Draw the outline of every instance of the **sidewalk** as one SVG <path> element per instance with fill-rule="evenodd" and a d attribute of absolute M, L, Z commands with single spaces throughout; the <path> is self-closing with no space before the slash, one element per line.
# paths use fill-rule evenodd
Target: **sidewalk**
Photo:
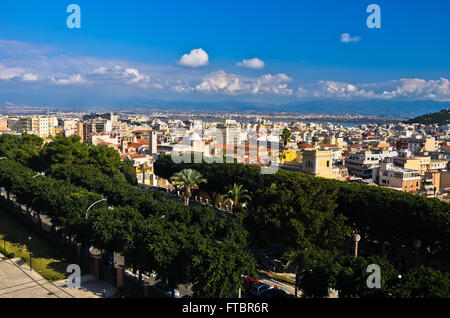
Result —
<path fill-rule="evenodd" d="M 96 280 L 93 276 L 89 275 L 83 276 L 80 289 L 76 289 L 68 288 L 65 280 L 58 281 L 53 283 L 46 280 L 36 272 L 31 270 L 28 264 L 23 263 L 20 258 L 10 260 L 0 260 L 0 298 L 97 298 L 112 297 L 117 293 L 117 289 L 110 284 L 106 282 Z M 105 289 L 106 295 L 102 294 Z M 3 255 L 0 256 L 3 259 Z"/>

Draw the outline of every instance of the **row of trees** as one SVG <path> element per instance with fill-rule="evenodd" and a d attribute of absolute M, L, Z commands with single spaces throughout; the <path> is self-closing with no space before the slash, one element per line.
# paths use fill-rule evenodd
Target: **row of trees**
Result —
<path fill-rule="evenodd" d="M 245 211 L 245 223 L 250 233 L 252 242 L 260 246 L 264 246 L 274 242 L 282 242 L 288 247 L 298 249 L 315 246 L 319 248 L 330 249 L 337 249 L 351 232 L 351 228 L 346 223 L 346 219 L 343 215 L 336 212 L 336 206 L 337 192 L 336 188 L 326 186 L 326 184 L 316 185 L 308 184 L 294 174 L 261 175 L 259 167 L 240 164 L 175 164 L 169 156 L 161 156 L 155 164 L 155 173 L 164 178 L 168 178 L 179 171 L 188 168 L 198 170 L 208 181 L 207 185 L 200 185 L 200 189 L 206 192 L 211 198 L 216 198 L 218 194 L 226 193 L 230 184 L 240 185 L 251 198 Z"/>
<path fill-rule="evenodd" d="M 6 157 L 28 167 L 36 171 L 47 171 L 55 164 L 69 165 L 73 164 L 80 165 L 90 165 L 100 169 L 103 173 L 110 174 L 122 174 L 128 182 L 133 185 L 137 184 L 136 174 L 131 160 L 126 160 L 122 161 L 118 152 L 111 148 L 104 145 L 93 146 L 80 142 L 81 138 L 77 135 L 73 135 L 69 137 L 58 137 L 52 142 L 43 144 L 43 138 L 33 135 L 29 135 L 25 133 L 21 136 L 10 135 L 8 134 L 0 135 L 0 157 Z"/>
<path fill-rule="evenodd" d="M 246 251 L 247 241 L 247 234 L 242 225 L 242 219 L 234 218 L 218 217 L 212 209 L 197 207 L 187 207 L 177 201 L 160 198 L 156 201 L 152 199 L 152 205 L 142 214 L 135 205 L 118 205 L 113 208 L 98 204 L 90 210 L 86 218 L 86 211 L 90 204 L 100 199 L 101 195 L 65 181 L 39 175 L 34 171 L 8 159 L 0 160 L 0 186 L 6 190 L 9 198 L 11 193 L 15 195 L 17 203 L 25 205 L 29 211 L 33 210 L 39 214 L 44 212 L 51 220 L 54 230 L 58 230 L 80 242 L 92 245 L 112 253 L 117 252 L 123 254 L 127 264 L 142 273 L 156 273 L 158 278 L 167 281 L 171 289 L 181 284 L 191 283 L 196 297 L 229 297 L 236 294 L 242 283 L 241 274 L 255 274 L 255 266 L 252 256 Z M 150 194 L 136 190 L 140 193 Z"/>
<path fill-rule="evenodd" d="M 262 246 L 275 242 L 280 242 L 291 251 L 286 256 L 288 263 L 296 268 L 296 287 L 302 290 L 304 297 L 326 297 L 330 288 L 337 290 L 340 297 L 450 297 L 450 280 L 448 275 L 432 269 L 423 267 L 411 269 L 406 273 L 402 270 L 403 278 L 382 252 L 380 256 L 355 257 L 342 255 L 344 243 L 353 231 L 359 233 L 365 242 L 382 242 L 391 247 L 410 247 L 412 239 L 421 239 L 424 249 L 430 255 L 438 256 L 445 261 L 449 251 L 450 219 L 448 203 L 387 189 L 329 180 L 281 170 L 272 175 L 261 175 L 259 167 L 240 164 L 209 164 L 205 163 L 193 164 L 175 164 L 169 156 L 162 156 L 155 164 L 155 171 L 159 176 L 166 178 L 183 169 L 195 169 L 210 181 L 207 186 L 201 184 L 199 188 L 214 197 L 218 193 L 223 193 L 230 183 L 238 184 L 247 189 L 251 198 L 244 213 L 246 226 L 249 232 L 252 243 Z M 369 264 L 377 264 L 381 267 L 382 277 L 382 289 L 368 289 L 366 280 L 369 275 L 366 271 Z"/>
<path fill-rule="evenodd" d="M 357 231 L 365 240 L 387 242 L 393 245 L 408 245 L 412 238 L 420 238 L 432 254 L 445 255 L 448 250 L 449 222 L 447 203 L 385 189 L 344 183 L 283 171 L 270 175 L 261 175 L 258 167 L 239 164 L 174 164 L 170 157 L 161 157 L 155 164 L 156 173 L 172 182 L 185 192 L 185 197 L 190 198 L 189 190 L 198 187 L 212 198 L 217 198 L 221 195 L 237 209 L 244 199 L 247 203 L 233 219 L 218 218 L 212 209 L 188 206 L 166 198 L 160 193 L 137 190 L 131 183 L 114 158 L 118 152 L 87 147 L 87 157 L 77 138 L 61 138 L 44 146 L 26 136 L 9 138 L 4 146 L 0 141 L 0 154 L 33 168 L 35 171 L 18 166 L 0 173 L 0 185 L 16 195 L 19 201 L 35 210 L 47 212 L 58 227 L 81 240 L 87 240 L 97 247 L 123 254 L 128 264 L 142 272 L 155 272 L 173 288 L 180 283 L 191 282 L 197 296 L 222 297 L 233 294 L 241 284 L 241 274 L 251 274 L 254 269 L 254 261 L 247 251 L 247 232 L 242 228 L 244 223 L 249 232 L 251 242 L 263 246 L 273 242 L 281 242 L 301 257 L 290 258 L 297 269 L 297 285 L 308 297 L 322 297 L 329 286 L 339 290 L 341 297 L 397 296 L 448 295 L 448 277 L 430 269 L 419 269 L 408 272 L 399 286 L 397 273 L 385 259 L 377 260 L 393 280 L 383 282 L 383 292 L 373 293 L 364 286 L 368 274 L 363 272 L 364 262 L 376 261 L 369 258 L 336 257 L 337 251 L 352 231 Z M 87 206 L 102 196 L 107 198 L 112 210 L 98 205 L 89 213 L 87 221 L 83 216 Z M 23 159 L 19 152 L 33 153 L 32 158 L 47 158 L 53 164 L 37 164 Z M 36 171 L 45 171 L 48 177 L 34 177 Z M 430 283 L 439 280 L 445 282 L 432 289 Z M 43 204 L 40 208 L 30 204 L 30 199 Z M 22 145 L 14 138 L 31 139 Z M 8 160 L 0 160 L 0 166 L 13 164 Z M 414 286 L 411 276 L 420 283 Z M 38 182 L 45 182 L 41 187 L 34 185 Z"/>
<path fill-rule="evenodd" d="M 299 173 L 281 170 L 272 175 L 261 175 L 259 167 L 241 164 L 193 163 L 175 164 L 169 156 L 161 156 L 155 164 L 155 171 L 160 177 L 167 178 L 184 169 L 195 169 L 210 181 L 205 185 L 200 185 L 200 189 L 214 198 L 219 193 L 224 193 L 229 185 L 234 183 L 242 185 L 249 193 L 252 199 L 249 205 L 246 221 L 254 242 L 262 246 L 278 238 L 292 248 L 303 248 L 310 244 L 327 249 L 339 246 L 352 230 L 357 232 L 368 241 L 386 242 L 393 246 L 411 246 L 412 239 L 420 239 L 432 255 L 450 255 L 450 204 L 436 199 L 431 199 L 420 196 L 379 187 L 373 187 L 314 177 Z"/>
<path fill-rule="evenodd" d="M 48 169 L 46 174 L 56 179 L 63 180 L 67 182 L 84 188 L 91 191 L 104 195 L 111 206 L 130 206 L 136 209 L 145 216 L 152 214 L 158 213 L 162 206 L 167 203 L 162 193 L 151 191 L 143 191 L 138 189 L 134 186 L 129 184 L 123 174 L 117 172 L 113 172 L 108 175 L 104 173 L 98 168 L 92 165 L 68 164 L 55 164 Z"/>
<path fill-rule="evenodd" d="M 377 256 L 361 257 L 356 258 L 349 255 L 337 256 L 329 251 L 313 249 L 305 249 L 300 251 L 292 250 L 286 254 L 289 264 L 295 265 L 296 271 L 296 287 L 302 290 L 304 297 L 327 297 L 331 288 L 339 292 L 339 298 L 366 298 L 383 297 L 406 298 L 448 298 L 450 294 L 450 275 L 425 267 L 411 269 L 406 275 L 401 275 L 386 258 Z M 380 288 L 368 288 L 367 282 L 373 282 L 367 271 L 368 267 L 373 264 L 380 266 Z"/>

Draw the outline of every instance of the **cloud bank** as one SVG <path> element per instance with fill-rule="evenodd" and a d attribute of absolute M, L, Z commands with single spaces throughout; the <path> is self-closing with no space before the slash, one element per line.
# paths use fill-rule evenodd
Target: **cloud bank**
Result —
<path fill-rule="evenodd" d="M 306 83 L 287 74 L 278 72 L 273 74 L 269 72 L 256 76 L 242 75 L 237 72 L 229 72 L 222 67 L 215 71 L 199 68 L 209 64 L 208 54 L 201 49 L 195 49 L 181 57 L 178 64 L 186 67 L 179 67 L 175 65 L 157 65 L 145 63 L 135 63 L 129 61 L 57 54 L 53 50 L 49 55 L 47 47 L 43 48 L 32 44 L 13 41 L 0 40 L 4 46 L 0 48 L 0 93 L 7 97 L 12 94 L 19 94 L 34 89 L 41 94 L 54 94 L 56 89 L 76 87 L 78 92 L 85 90 L 111 95 L 128 97 L 139 96 L 152 97 L 158 94 L 191 96 L 196 97 L 216 95 L 229 96 L 265 96 L 273 98 L 288 98 L 292 100 L 325 99 L 373 99 L 450 101 L 450 83 L 447 77 L 430 79 L 416 78 L 403 78 L 380 82 L 355 83 L 326 80 Z M 262 69 L 265 63 L 257 58 L 239 61 L 239 66 L 255 69 Z M 14 49 L 18 54 L 14 55 Z"/>

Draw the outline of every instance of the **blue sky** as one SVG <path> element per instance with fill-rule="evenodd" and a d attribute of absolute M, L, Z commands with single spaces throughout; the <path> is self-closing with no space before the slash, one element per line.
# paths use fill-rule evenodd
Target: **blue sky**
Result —
<path fill-rule="evenodd" d="M 226 1 L 136 1 L 74 0 L 70 1 L 2 0 L 0 4 L 0 104 L 71 103 L 65 99 L 79 100 L 80 96 L 94 100 L 153 98 L 188 100 L 247 100 L 280 102 L 309 99 L 365 99 L 381 98 L 450 100 L 450 18 L 450 2 L 440 0 L 418 1 L 373 0 L 269 1 L 230 0 Z M 382 29 L 368 29 L 366 6 L 376 2 L 381 8 Z M 66 7 L 73 2 L 81 7 L 81 29 L 68 29 Z M 341 42 L 343 33 L 355 41 Z"/>

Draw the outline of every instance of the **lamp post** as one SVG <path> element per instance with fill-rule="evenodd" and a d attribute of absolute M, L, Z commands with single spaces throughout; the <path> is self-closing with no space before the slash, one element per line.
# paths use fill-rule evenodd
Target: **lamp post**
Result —
<path fill-rule="evenodd" d="M 359 234 L 353 234 L 354 246 L 354 257 L 357 258 L 358 252 L 358 242 L 360 241 L 361 237 Z"/>
<path fill-rule="evenodd" d="M 88 211 L 95 205 L 101 202 L 106 201 L 108 200 L 106 199 L 103 199 L 99 200 L 90 205 L 86 211 L 86 215 L 85 217 L 87 220 L 88 216 Z"/>
<path fill-rule="evenodd" d="M 413 246 L 416 250 L 416 265 L 418 269 L 419 266 L 419 250 L 422 244 L 423 243 L 419 240 L 417 239 L 413 241 Z"/>
<path fill-rule="evenodd" d="M 86 219 L 88 219 L 88 213 L 91 208 L 95 205 L 101 202 L 106 201 L 108 200 L 106 199 L 103 199 L 99 200 L 90 205 L 86 211 L 85 218 Z M 91 249 L 90 247 L 89 250 L 89 254 L 91 250 Z M 88 243 L 86 246 L 87 249 L 88 245 Z"/>
<path fill-rule="evenodd" d="M 32 258 L 31 243 L 32 238 L 31 236 L 29 237 L 28 238 L 30 242 L 30 271 L 32 271 Z"/>
<path fill-rule="evenodd" d="M 39 176 L 45 176 L 45 172 L 41 172 L 43 173 L 39 173 L 32 177 L 31 179 L 33 179 Z"/>

